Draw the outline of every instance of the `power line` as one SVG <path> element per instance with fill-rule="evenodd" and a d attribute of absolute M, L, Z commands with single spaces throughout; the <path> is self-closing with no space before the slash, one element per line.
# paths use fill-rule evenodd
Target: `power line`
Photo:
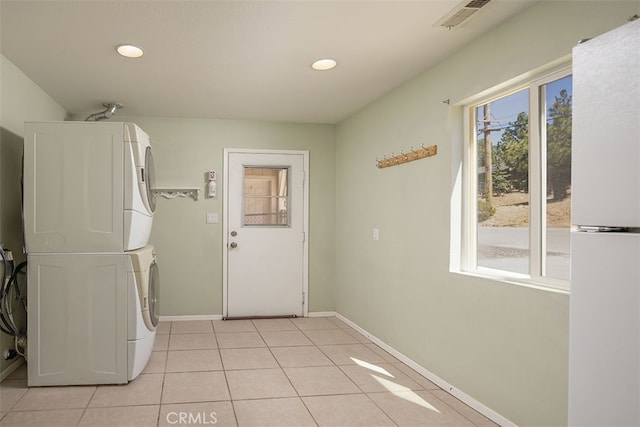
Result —
<path fill-rule="evenodd" d="M 500 127 L 490 128 L 488 130 L 497 131 L 503 130 L 515 127 L 519 125 L 519 124 L 514 122 L 510 122 L 510 124 L 501 126 Z M 569 114 L 561 114 L 563 115 L 558 115 L 546 118 L 547 123 L 560 118 L 569 118 L 573 117 Z M 498 120 L 477 120 L 477 125 L 485 125 L 485 123 L 490 123 L 493 121 L 500 121 Z M 487 130 L 485 127 L 478 127 L 478 134 L 486 130 Z M 529 124 L 528 120 L 520 124 Z"/>

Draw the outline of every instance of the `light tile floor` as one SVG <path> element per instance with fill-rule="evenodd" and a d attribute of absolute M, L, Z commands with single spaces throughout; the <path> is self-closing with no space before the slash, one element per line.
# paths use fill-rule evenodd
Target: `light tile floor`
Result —
<path fill-rule="evenodd" d="M 26 388 L 26 366 L 21 367 L 0 384 L 0 426 L 165 426 L 188 425 L 245 426 L 440 426 L 496 426 L 491 421 L 448 394 L 338 319 L 320 318 L 160 322 L 153 353 L 145 370 L 137 379 L 127 385 L 82 386 Z"/>

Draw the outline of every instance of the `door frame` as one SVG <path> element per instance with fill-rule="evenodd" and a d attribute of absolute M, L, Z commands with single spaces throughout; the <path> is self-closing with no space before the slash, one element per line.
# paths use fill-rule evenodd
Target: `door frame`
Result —
<path fill-rule="evenodd" d="M 223 192 L 222 197 L 223 203 L 222 208 L 223 212 L 222 219 L 223 224 L 222 233 L 223 239 L 222 243 L 223 263 L 223 308 L 222 318 L 228 317 L 228 257 L 229 233 L 228 215 L 229 173 L 229 154 L 270 154 L 303 155 L 303 161 L 303 230 L 305 238 L 303 244 L 303 316 L 308 317 L 308 293 L 309 271 L 308 253 L 309 245 L 309 150 L 281 150 L 259 149 L 224 148 L 223 161 Z"/>

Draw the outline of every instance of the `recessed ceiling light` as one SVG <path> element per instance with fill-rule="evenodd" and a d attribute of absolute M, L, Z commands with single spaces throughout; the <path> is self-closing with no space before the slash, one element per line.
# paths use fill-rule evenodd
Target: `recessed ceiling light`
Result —
<path fill-rule="evenodd" d="M 312 69 L 320 71 L 324 71 L 332 69 L 337 66 L 337 62 L 333 59 L 325 58 L 327 59 L 320 59 L 316 61 L 312 64 Z"/>
<path fill-rule="evenodd" d="M 142 49 L 136 46 L 132 45 L 128 45 L 124 44 L 126 45 L 119 45 L 116 50 L 121 55 L 125 57 L 132 58 L 137 58 L 142 57 L 144 53 Z"/>

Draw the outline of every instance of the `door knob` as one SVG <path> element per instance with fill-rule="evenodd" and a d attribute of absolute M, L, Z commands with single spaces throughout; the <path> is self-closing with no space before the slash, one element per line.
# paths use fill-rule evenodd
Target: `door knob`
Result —
<path fill-rule="evenodd" d="M 231 242 L 230 245 L 231 248 L 235 248 L 237 247 L 237 243 L 235 242 Z"/>

